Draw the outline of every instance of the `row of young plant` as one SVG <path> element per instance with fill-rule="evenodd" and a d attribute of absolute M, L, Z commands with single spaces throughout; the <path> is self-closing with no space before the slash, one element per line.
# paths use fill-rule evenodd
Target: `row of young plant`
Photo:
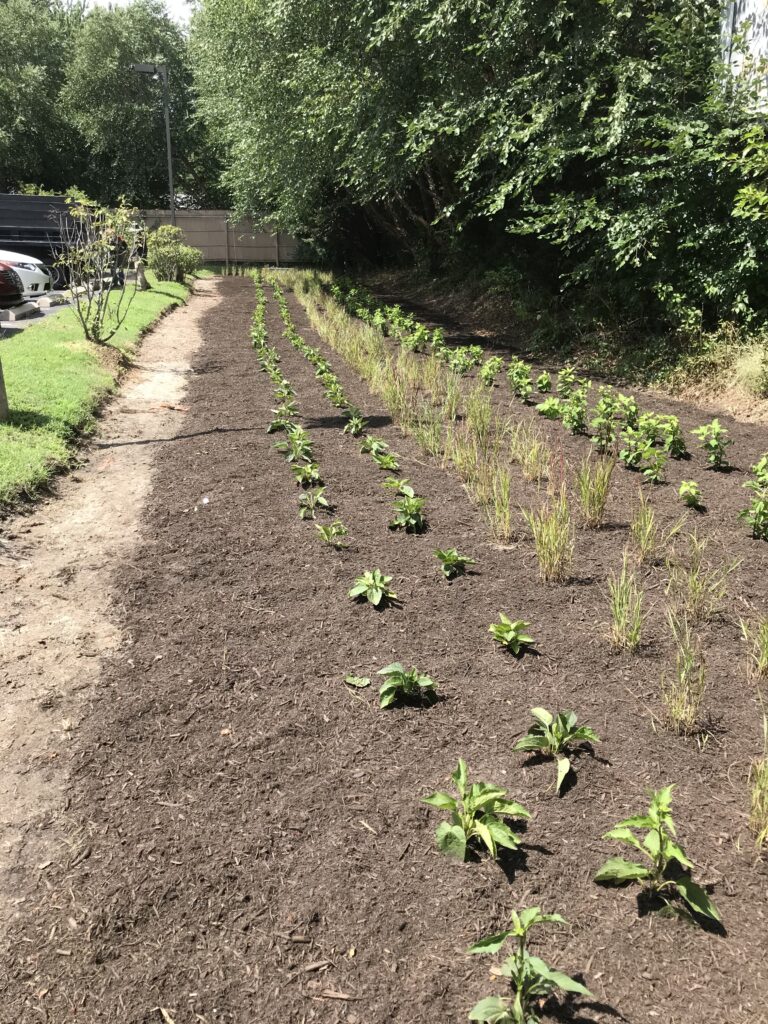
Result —
<path fill-rule="evenodd" d="M 691 864 L 678 842 L 671 813 L 671 785 L 653 794 L 647 813 L 620 822 L 604 836 L 623 843 L 644 854 L 646 864 L 611 857 L 595 876 L 602 883 L 639 881 L 671 908 L 673 895 L 680 897 L 691 911 L 717 921 L 720 916 L 708 896 L 690 877 Z M 457 794 L 435 793 L 426 802 L 450 813 L 437 830 L 437 843 L 443 853 L 464 858 L 478 843 L 496 857 L 500 848 L 516 849 L 520 840 L 504 819 L 530 816 L 520 805 L 508 800 L 505 790 L 483 782 L 468 783 L 466 766 L 462 760 L 452 777 Z M 529 953 L 527 945 L 530 928 L 549 921 L 563 921 L 558 915 L 543 915 L 537 907 L 513 915 L 512 928 L 476 943 L 469 952 L 495 953 L 510 936 L 517 940 L 517 951 L 506 960 L 500 972 L 512 982 L 513 998 L 490 997 L 477 1004 L 469 1018 L 480 1021 L 537 1021 L 539 1001 L 558 987 L 574 992 L 585 992 L 583 985 L 557 972 Z M 599 741 L 590 728 L 578 725 L 573 711 L 554 714 L 542 708 L 534 708 L 535 726 L 515 745 L 518 750 L 537 751 L 555 759 L 557 766 L 556 786 L 558 793 L 572 768 L 569 752 L 580 744 Z M 643 614 L 635 571 L 625 557 L 621 573 L 613 577 L 609 589 L 613 619 L 613 639 L 619 646 L 637 649 Z M 712 566 L 702 571 L 700 557 L 706 544 L 693 535 L 693 553 L 700 563 L 687 574 L 680 571 L 669 584 L 694 615 L 709 616 L 723 595 L 728 572 L 715 577 Z M 380 707 L 390 707 L 397 699 L 436 699 L 436 683 L 419 670 L 394 663 L 380 670 L 383 682 L 379 692 Z M 660 530 L 649 502 L 642 495 L 631 529 L 641 561 L 651 561 L 672 537 Z M 546 542 L 553 526 L 544 517 L 531 523 L 543 578 L 557 578 L 564 568 L 558 546 Z M 534 643 L 527 622 L 500 615 L 500 621 L 489 626 L 494 638 L 519 657 Z M 377 570 L 356 580 L 349 596 L 381 607 L 397 597 L 389 588 L 392 579 Z M 768 756 L 753 789 L 763 801 L 757 812 L 768 835 Z M 380 392 L 397 390 L 397 381 L 387 381 L 387 358 L 367 367 Z M 762 672 L 768 675 L 768 621 L 763 632 L 753 639 L 757 645 L 755 658 L 763 657 Z M 353 363 L 366 356 L 355 337 L 347 336 L 345 346 L 334 345 Z M 370 687 L 371 679 L 350 674 L 345 681 L 354 687 Z M 686 638 L 687 619 L 680 619 L 681 644 L 691 646 L 690 632 Z M 560 488 L 555 505 L 563 519 L 565 489 Z M 456 574 L 460 574 L 471 560 L 457 553 Z M 688 664 L 678 658 L 684 683 Z M 318 317 L 319 308 L 308 305 L 309 317 Z M 570 522 L 565 532 L 572 550 L 572 529 Z M 295 281 L 301 295 L 302 278 Z M 646 833 L 639 838 L 635 833 L 639 829 Z"/>
<path fill-rule="evenodd" d="M 419 430 L 424 391 L 445 421 L 445 456 L 456 468 L 471 494 L 488 510 L 494 536 L 503 543 L 512 536 L 508 453 L 521 467 L 525 476 L 538 483 L 550 476 L 554 460 L 547 445 L 529 425 L 514 425 L 493 412 L 490 397 L 482 383 L 455 401 L 445 401 L 454 372 L 435 365 L 434 354 L 418 359 L 409 351 L 392 358 L 379 331 L 355 324 L 313 276 L 295 275 L 292 281 L 314 324 L 377 391 L 406 431 L 410 431 L 428 452 L 439 454 L 427 442 L 430 435 Z M 696 628 L 720 613 L 725 605 L 729 580 L 738 563 L 711 563 L 706 555 L 710 542 L 699 538 L 695 529 L 682 544 L 684 517 L 664 531 L 649 500 L 641 493 L 630 523 L 630 541 L 619 572 L 610 574 L 607 581 L 611 641 L 628 651 L 640 651 L 647 613 L 638 570 L 663 563 L 667 570 L 666 590 L 669 606 L 666 621 L 673 652 L 659 683 L 659 696 L 665 712 L 664 719 L 679 735 L 694 736 L 702 746 L 708 739 L 705 699 L 708 674 Z M 549 497 L 544 507 L 522 511 L 533 539 L 542 580 L 564 582 L 571 577 L 575 546 L 575 530 L 563 471 L 559 479 L 549 480 Z M 575 471 L 575 488 L 585 527 L 598 527 L 603 521 L 615 460 L 589 455 Z M 750 771 L 751 824 L 762 846 L 768 841 L 768 749 L 763 728 L 763 753 L 755 759 Z M 740 624 L 748 649 L 750 669 L 761 687 L 768 677 L 768 617 L 756 615 Z"/>
<path fill-rule="evenodd" d="M 552 375 L 545 370 L 534 377 L 534 369 L 521 358 L 513 358 L 509 363 L 506 374 L 512 394 L 526 404 L 535 404 L 536 412 L 550 420 L 558 420 L 573 434 L 589 435 L 598 452 L 610 453 L 628 469 L 640 472 L 646 480 L 656 484 L 664 482 L 668 459 L 682 460 L 689 457 L 684 435 L 677 416 L 641 411 L 635 398 L 604 385 L 598 388 L 598 398 L 590 417 L 589 395 L 593 388 L 592 382 L 578 377 L 573 366 L 564 366 L 556 376 L 556 395 L 549 395 L 553 388 Z M 345 279 L 330 283 L 329 293 L 347 312 L 395 339 L 408 351 L 435 355 L 461 376 L 478 366 L 477 378 L 485 387 L 491 387 L 506 365 L 501 356 L 493 356 L 484 361 L 481 346 L 448 347 L 441 328 L 430 330 L 396 305 L 380 305 L 371 293 Z M 742 485 L 752 493 L 750 505 L 738 514 L 751 527 L 754 538 L 768 540 L 768 452 L 750 467 L 751 478 Z M 727 431 L 716 418 L 692 431 L 706 455 L 708 466 L 717 472 L 729 469 L 727 449 L 732 443 Z M 690 508 L 701 511 L 704 507 L 700 485 L 695 480 L 682 480 L 678 492 L 680 499 Z M 533 403 L 534 390 L 538 392 L 540 401 Z"/>

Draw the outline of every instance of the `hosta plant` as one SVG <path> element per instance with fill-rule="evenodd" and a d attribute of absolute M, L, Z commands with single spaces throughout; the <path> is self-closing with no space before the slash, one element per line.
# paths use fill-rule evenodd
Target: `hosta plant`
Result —
<path fill-rule="evenodd" d="M 368 423 L 358 411 L 349 409 L 350 414 L 343 429 L 343 433 L 347 433 L 354 437 L 357 437 L 364 433 Z"/>
<path fill-rule="evenodd" d="M 446 579 L 450 580 L 465 573 L 467 566 L 476 564 L 476 560 L 472 558 L 460 554 L 456 548 L 451 548 L 447 549 L 436 549 L 435 554 L 441 564 L 442 572 Z"/>
<path fill-rule="evenodd" d="M 468 783 L 466 763 L 460 757 L 457 769 L 450 775 L 457 792 L 457 797 L 439 791 L 423 799 L 426 804 L 450 812 L 450 819 L 440 824 L 435 832 L 438 849 L 447 855 L 464 860 L 472 845 L 483 845 L 494 859 L 498 856 L 498 847 L 516 850 L 520 843 L 520 838 L 502 819 L 506 817 L 530 818 L 530 813 L 518 803 L 508 800 L 504 789 L 482 782 Z"/>
<path fill-rule="evenodd" d="M 643 855 L 646 863 L 639 863 L 618 857 L 609 858 L 594 877 L 596 882 L 607 884 L 620 884 L 637 881 L 671 907 L 670 900 L 679 896 L 691 911 L 718 922 L 721 916 L 704 889 L 692 880 L 689 873 L 693 865 L 677 841 L 677 832 L 671 812 L 672 792 L 675 786 L 671 785 L 651 794 L 650 804 L 646 813 L 630 817 L 620 822 L 602 837 L 621 842 Z M 645 833 L 640 839 L 636 834 L 636 830 Z"/>
<path fill-rule="evenodd" d="M 697 482 L 692 480 L 683 480 L 678 490 L 678 495 L 683 503 L 688 507 L 694 509 L 699 509 L 701 506 L 701 491 Z"/>
<path fill-rule="evenodd" d="M 425 499 L 411 495 L 402 495 L 392 504 L 396 515 L 389 525 L 391 529 L 402 529 L 408 532 L 418 533 L 423 531 L 426 527 L 426 519 L 423 512 Z"/>
<path fill-rule="evenodd" d="M 389 590 L 388 586 L 393 577 L 381 573 L 379 569 L 364 572 L 355 580 L 354 585 L 350 590 L 348 596 L 357 600 L 364 600 L 376 607 L 396 599 L 396 594 Z"/>
<path fill-rule="evenodd" d="M 380 469 L 390 472 L 397 472 L 399 469 L 399 464 L 396 457 L 393 453 L 386 452 L 384 453 L 372 453 L 372 457 Z"/>
<path fill-rule="evenodd" d="M 363 440 L 360 449 L 361 453 L 374 455 L 381 454 L 388 451 L 389 447 L 388 443 L 380 439 L 374 437 L 370 435 L 366 435 Z"/>
<path fill-rule="evenodd" d="M 510 620 L 505 614 L 500 612 L 499 616 L 500 622 L 491 624 L 489 630 L 495 640 L 516 656 L 520 655 L 525 649 L 532 646 L 535 641 L 527 632 L 530 624 L 523 620 Z"/>
<path fill-rule="evenodd" d="M 600 743 L 599 737 L 590 727 L 577 725 L 577 715 L 571 711 L 562 711 L 555 715 L 540 707 L 534 707 L 530 712 L 535 721 L 526 735 L 515 743 L 513 751 L 537 752 L 546 757 L 554 758 L 557 763 L 557 772 L 555 789 L 558 794 L 566 777 L 573 767 L 568 755 L 569 749 L 582 743 Z"/>
<path fill-rule="evenodd" d="M 395 662 L 379 670 L 377 674 L 385 677 L 385 681 L 382 685 L 379 692 L 379 703 L 381 708 L 389 707 L 398 699 L 411 700 L 415 699 L 432 702 L 436 699 L 436 684 L 430 677 L 421 673 L 415 668 L 406 671 L 401 663 Z"/>
<path fill-rule="evenodd" d="M 295 464 L 291 466 L 292 471 L 297 484 L 302 487 L 305 488 L 321 485 L 322 481 L 318 464 L 313 462 Z"/>
<path fill-rule="evenodd" d="M 343 547 L 342 538 L 348 534 L 348 529 L 338 520 L 330 524 L 326 525 L 315 524 L 315 527 L 321 539 L 326 543 L 337 548 Z"/>
<path fill-rule="evenodd" d="M 710 423 L 695 429 L 691 432 L 701 441 L 700 448 L 705 451 L 709 465 L 715 469 L 721 469 L 727 467 L 726 449 L 732 442 L 728 437 L 728 431 L 721 426 L 718 419 L 714 418 Z"/>
<path fill-rule="evenodd" d="M 299 515 L 301 519 L 314 519 L 317 509 L 328 509 L 330 506 L 328 500 L 324 497 L 325 487 L 314 487 L 301 495 L 299 501 Z"/>
<path fill-rule="evenodd" d="M 530 953 L 528 949 L 529 933 L 534 926 L 542 924 L 568 924 L 559 914 L 545 914 L 536 906 L 518 912 L 512 911 L 510 928 L 482 939 L 468 949 L 469 954 L 496 954 L 510 937 L 516 941 L 516 949 L 503 963 L 498 973 L 509 980 L 512 991 L 511 997 L 491 996 L 482 1000 L 470 1011 L 469 1019 L 487 1024 L 536 1024 L 540 1021 L 539 1010 L 544 1001 L 556 990 L 592 997 L 589 990 L 571 977 L 548 966 L 544 961 Z"/>

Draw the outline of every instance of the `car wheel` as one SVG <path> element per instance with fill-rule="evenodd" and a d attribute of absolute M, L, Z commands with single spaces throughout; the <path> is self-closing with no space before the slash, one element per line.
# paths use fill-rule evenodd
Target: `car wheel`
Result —
<path fill-rule="evenodd" d="M 51 277 L 52 290 L 61 290 L 66 288 L 68 284 L 68 277 L 66 268 L 56 265 L 46 267 Z"/>

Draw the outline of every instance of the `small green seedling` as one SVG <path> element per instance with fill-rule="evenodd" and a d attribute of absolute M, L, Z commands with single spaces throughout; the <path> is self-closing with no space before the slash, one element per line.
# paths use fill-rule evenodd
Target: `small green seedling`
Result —
<path fill-rule="evenodd" d="M 348 529 L 338 520 L 330 524 L 326 525 L 315 524 L 315 527 L 321 539 L 326 543 L 339 549 L 344 546 L 341 539 L 348 534 Z"/>
<path fill-rule="evenodd" d="M 630 817 L 620 822 L 601 838 L 619 841 L 643 854 L 651 862 L 649 866 L 617 857 L 609 858 L 595 876 L 595 882 L 614 884 L 638 881 L 669 904 L 669 897 L 679 896 L 693 912 L 719 922 L 721 917 L 705 891 L 686 872 L 694 866 L 676 840 L 676 828 L 671 813 L 672 784 L 671 785 L 650 794 L 651 802 L 646 814 Z M 641 841 L 632 830 L 647 830 Z"/>
<path fill-rule="evenodd" d="M 365 571 L 360 577 L 356 578 L 354 585 L 350 590 L 348 596 L 354 599 L 363 599 L 375 607 L 385 604 L 396 599 L 396 594 L 389 590 L 388 586 L 393 577 L 382 574 L 377 568 L 371 571 Z"/>
<path fill-rule="evenodd" d="M 482 939 L 469 948 L 468 954 L 493 954 L 499 951 L 508 938 L 517 939 L 517 948 L 503 963 L 498 973 L 509 980 L 514 994 L 513 998 L 494 996 L 483 999 L 470 1011 L 469 1019 L 487 1024 L 540 1024 L 539 1011 L 544 1001 L 556 990 L 592 997 L 592 993 L 583 985 L 564 973 L 554 970 L 538 957 L 531 955 L 528 950 L 528 933 L 536 925 L 549 923 L 567 925 L 567 921 L 558 914 L 543 914 L 537 906 L 518 912 L 512 911 L 511 928 Z"/>
<path fill-rule="evenodd" d="M 318 464 L 314 462 L 295 464 L 291 466 L 297 485 L 306 488 L 321 485 L 322 481 Z"/>
<path fill-rule="evenodd" d="M 728 437 L 728 431 L 721 426 L 718 419 L 714 418 L 711 423 L 695 429 L 691 432 L 702 442 L 700 448 L 706 452 L 709 465 L 714 469 L 718 470 L 727 467 L 726 449 L 732 442 Z"/>
<path fill-rule="evenodd" d="M 367 426 L 367 422 L 362 415 L 355 411 L 348 419 L 343 429 L 343 433 L 348 434 L 354 437 L 357 437 L 364 433 Z"/>
<path fill-rule="evenodd" d="M 392 504 L 395 512 L 395 517 L 389 524 L 391 529 L 402 529 L 407 532 L 420 533 L 426 528 L 426 519 L 423 513 L 425 499 L 413 496 L 403 495 Z"/>
<path fill-rule="evenodd" d="M 510 620 L 505 614 L 500 612 L 499 616 L 500 622 L 489 625 L 489 632 L 493 634 L 494 639 L 509 650 L 513 655 L 518 656 L 527 648 L 534 644 L 534 639 L 526 633 L 530 624 L 523 620 Z"/>
<path fill-rule="evenodd" d="M 324 497 L 325 487 L 316 487 L 307 491 L 300 496 L 299 503 L 299 515 L 301 519 L 314 519 L 317 509 L 328 509 L 330 505 L 327 499 Z"/>
<path fill-rule="evenodd" d="M 299 425 L 289 424 L 286 428 L 287 438 L 278 442 L 274 445 L 275 449 L 285 454 L 286 461 L 290 463 L 305 462 L 311 462 L 312 456 L 312 442 L 306 430 Z"/>
<path fill-rule="evenodd" d="M 455 547 L 448 549 L 435 549 L 435 555 L 440 561 L 443 574 L 446 579 L 450 580 L 465 573 L 467 566 L 476 564 L 476 559 L 461 555 Z"/>
<path fill-rule="evenodd" d="M 547 393 L 551 391 L 552 383 L 550 372 L 544 371 L 536 377 L 536 388 L 541 393 Z"/>
<path fill-rule="evenodd" d="M 365 688 L 371 685 L 371 679 L 368 677 L 362 677 L 350 674 L 343 679 L 345 683 L 355 688 Z"/>
<path fill-rule="evenodd" d="M 498 846 L 516 851 L 521 840 L 502 819 L 503 817 L 530 818 L 530 813 L 518 803 L 507 800 L 505 790 L 484 782 L 468 784 L 466 763 L 460 757 L 457 769 L 452 773 L 451 778 L 457 790 L 458 798 L 439 791 L 422 800 L 427 804 L 450 812 L 450 820 L 440 824 L 435 832 L 438 849 L 444 854 L 464 860 L 472 842 L 476 841 L 483 845 L 494 859 L 498 856 Z"/>
<path fill-rule="evenodd" d="M 600 743 L 599 737 L 591 728 L 584 726 L 577 726 L 577 715 L 571 711 L 562 711 L 555 716 L 543 708 L 537 706 L 529 711 L 536 721 L 526 735 L 516 742 L 512 750 L 519 751 L 538 752 L 544 756 L 557 759 L 557 774 L 555 792 L 560 793 L 563 782 L 573 767 L 567 753 L 570 747 L 583 743 Z"/>
<path fill-rule="evenodd" d="M 556 397 L 549 397 L 542 402 L 536 405 L 536 410 L 539 415 L 551 420 L 556 420 L 561 418 L 563 404 L 560 398 Z"/>
<path fill-rule="evenodd" d="M 697 482 L 690 480 L 683 480 L 679 486 L 678 495 L 683 503 L 688 507 L 694 509 L 699 509 L 701 506 L 701 491 Z"/>
<path fill-rule="evenodd" d="M 393 453 L 372 453 L 372 457 L 380 469 L 390 472 L 397 472 L 399 469 L 399 464 L 396 457 Z"/>
<path fill-rule="evenodd" d="M 360 450 L 362 454 L 369 454 L 376 455 L 384 453 L 389 450 L 389 446 L 387 442 L 376 438 L 368 434 L 363 440 Z"/>
<path fill-rule="evenodd" d="M 382 486 L 395 491 L 399 494 L 404 496 L 411 497 L 415 497 L 415 492 L 413 488 L 410 484 L 408 478 L 404 478 L 388 477 L 382 482 Z"/>
<path fill-rule="evenodd" d="M 430 677 L 422 674 L 415 668 L 406 671 L 401 663 L 395 662 L 379 670 L 377 674 L 385 676 L 385 681 L 379 690 L 379 703 L 381 708 L 389 707 L 398 699 L 410 700 L 417 699 L 429 702 L 436 700 L 436 685 Z"/>

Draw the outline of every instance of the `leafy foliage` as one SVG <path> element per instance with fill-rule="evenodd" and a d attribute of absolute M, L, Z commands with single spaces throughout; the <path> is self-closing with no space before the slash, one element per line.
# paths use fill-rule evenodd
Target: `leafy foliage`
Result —
<path fill-rule="evenodd" d="M 504 821 L 504 817 L 530 818 L 530 813 L 518 803 L 506 799 L 506 790 L 484 782 L 468 783 L 466 763 L 460 757 L 457 768 L 451 776 L 458 796 L 437 791 L 422 801 L 432 806 L 450 812 L 450 820 L 441 824 L 436 831 L 437 848 L 447 855 L 464 860 L 472 842 L 477 842 L 486 848 L 494 859 L 498 856 L 498 847 L 516 850 L 521 840 Z"/>
<path fill-rule="evenodd" d="M 600 743 L 599 737 L 590 727 L 577 725 L 577 715 L 571 711 L 562 711 L 554 715 L 542 707 L 531 708 L 530 712 L 536 723 L 531 726 L 527 734 L 515 743 L 513 750 L 518 751 L 540 752 L 544 756 L 555 758 L 557 762 L 556 792 L 560 792 L 563 782 L 573 766 L 567 754 L 570 747 L 583 743 Z"/>
<path fill-rule="evenodd" d="M 415 667 L 407 671 L 401 663 L 397 662 L 386 666 L 377 673 L 386 677 L 379 692 L 380 708 L 390 707 L 397 699 L 409 700 L 434 701 L 436 697 L 436 684 L 430 677 L 421 673 Z"/>
<path fill-rule="evenodd" d="M 396 594 L 387 588 L 393 577 L 381 573 L 378 568 L 365 572 L 355 580 L 354 586 L 349 591 L 349 597 L 355 599 L 364 599 L 375 607 L 385 604 L 396 599 Z"/>
<path fill-rule="evenodd" d="M 449 548 L 447 549 L 436 549 L 435 554 L 441 564 L 442 572 L 446 579 L 450 580 L 460 575 L 463 575 L 468 565 L 476 564 L 476 560 L 467 556 L 461 555 L 456 548 Z"/>
<path fill-rule="evenodd" d="M 499 616 L 500 622 L 491 624 L 488 629 L 496 641 L 505 647 L 513 654 L 517 656 L 521 654 L 525 648 L 532 646 L 536 641 L 526 632 L 530 624 L 523 620 L 510 620 L 505 614 L 500 612 Z"/>

